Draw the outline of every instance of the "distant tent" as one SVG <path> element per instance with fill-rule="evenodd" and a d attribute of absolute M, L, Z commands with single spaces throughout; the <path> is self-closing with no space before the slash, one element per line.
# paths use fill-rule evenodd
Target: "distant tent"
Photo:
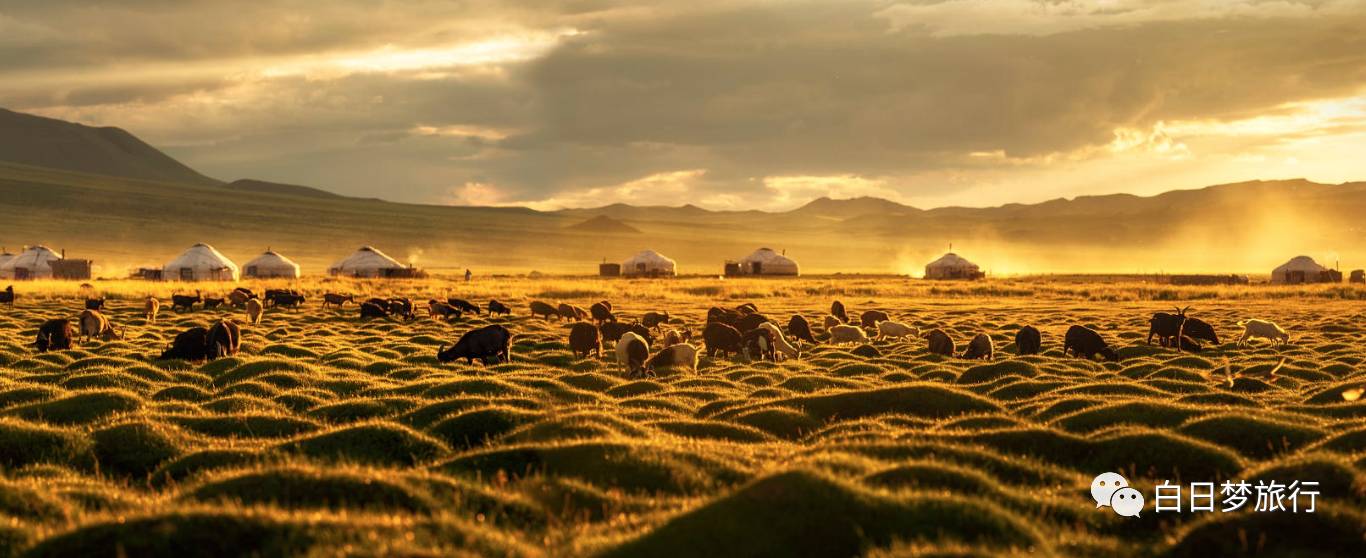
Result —
<path fill-rule="evenodd" d="M 1271 282 L 1277 284 L 1290 284 L 1324 282 L 1329 280 L 1328 275 L 1330 270 L 1314 261 L 1311 257 L 1302 255 L 1293 258 L 1272 271 Z"/>
<path fill-rule="evenodd" d="M 39 245 L 27 248 L 19 254 L 12 256 L 0 264 L 0 278 L 21 280 L 50 278 L 54 277 L 51 262 L 62 259 L 62 256 L 44 246 Z"/>
<path fill-rule="evenodd" d="M 356 252 L 333 265 L 328 271 L 330 275 L 347 277 L 370 278 L 404 276 L 410 275 L 407 267 L 377 249 L 370 246 L 362 246 Z"/>
<path fill-rule="evenodd" d="M 163 266 L 163 279 L 168 280 L 195 281 L 237 281 L 241 275 L 237 265 L 210 245 L 199 243 L 189 248 L 183 253 Z"/>
<path fill-rule="evenodd" d="M 739 261 L 736 270 L 737 274 L 762 275 L 787 275 L 794 276 L 799 275 L 799 267 L 796 261 L 776 252 L 769 248 L 764 247 L 757 250 Z"/>
<path fill-rule="evenodd" d="M 299 265 L 286 257 L 272 250 L 268 250 L 261 255 L 247 262 L 243 268 L 243 276 L 257 278 L 299 278 L 301 274 L 301 269 Z"/>
<path fill-rule="evenodd" d="M 0 252 L 0 270 L 3 270 L 6 264 L 7 264 L 17 256 L 7 251 L 3 251 L 5 252 Z"/>
<path fill-rule="evenodd" d="M 980 270 L 979 266 L 954 253 L 950 252 L 925 266 L 925 279 L 981 279 L 986 275 Z"/>
<path fill-rule="evenodd" d="M 676 276 L 676 262 L 652 250 L 647 249 L 622 262 L 621 273 L 626 276 Z"/>

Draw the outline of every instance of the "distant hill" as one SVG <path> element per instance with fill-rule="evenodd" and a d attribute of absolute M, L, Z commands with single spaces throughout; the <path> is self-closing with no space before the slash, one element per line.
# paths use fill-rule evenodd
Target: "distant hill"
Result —
<path fill-rule="evenodd" d="M 641 234 L 640 230 L 632 226 L 611 217 L 604 215 L 599 215 L 579 223 L 564 228 L 571 231 L 581 232 L 607 234 Z"/>
<path fill-rule="evenodd" d="M 220 183 L 201 174 L 142 141 L 125 130 L 112 127 L 92 127 L 64 121 L 0 109 L 0 161 L 72 171 L 154 181 L 207 185 Z"/>
<path fill-rule="evenodd" d="M 237 191 L 259 193 L 282 194 L 305 197 L 328 198 L 340 198 L 345 197 L 338 194 L 307 186 L 295 185 L 248 179 L 240 179 L 224 185 L 226 188 Z"/>
<path fill-rule="evenodd" d="M 837 200 L 826 197 L 821 197 L 789 212 L 794 214 L 844 219 L 865 215 L 874 215 L 885 214 L 896 215 L 922 212 L 922 210 L 885 199 L 867 196 L 854 198 Z"/>

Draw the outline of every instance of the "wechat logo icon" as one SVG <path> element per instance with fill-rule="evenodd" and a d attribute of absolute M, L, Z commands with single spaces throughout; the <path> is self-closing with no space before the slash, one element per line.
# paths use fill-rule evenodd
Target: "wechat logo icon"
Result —
<path fill-rule="evenodd" d="M 1108 506 L 1119 515 L 1129 517 L 1138 517 L 1144 505 L 1144 496 L 1136 489 L 1132 488 L 1124 477 L 1114 472 L 1106 472 L 1095 477 L 1091 484 L 1091 493 L 1097 508 Z"/>

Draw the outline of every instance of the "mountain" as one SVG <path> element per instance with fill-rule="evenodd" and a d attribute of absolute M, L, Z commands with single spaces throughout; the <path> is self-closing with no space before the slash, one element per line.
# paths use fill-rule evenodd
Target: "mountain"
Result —
<path fill-rule="evenodd" d="M 338 194 L 307 186 L 295 185 L 248 179 L 240 179 L 224 185 L 229 189 L 242 192 L 276 194 L 284 194 L 304 197 L 327 198 L 340 198 L 345 197 Z"/>
<path fill-rule="evenodd" d="M 112 127 L 92 127 L 59 120 L 0 109 L 0 161 L 94 174 L 154 181 L 209 185 L 219 182 L 199 173 L 146 143 L 124 130 Z"/>
<path fill-rule="evenodd" d="M 826 197 L 820 197 L 789 212 L 797 215 L 844 219 L 866 215 L 895 215 L 920 213 L 922 210 L 885 199 L 867 196 L 854 198 L 837 200 Z"/>
<path fill-rule="evenodd" d="M 587 220 L 564 228 L 567 230 L 598 234 L 641 234 L 640 230 L 632 226 L 613 218 L 603 215 L 598 215 Z"/>

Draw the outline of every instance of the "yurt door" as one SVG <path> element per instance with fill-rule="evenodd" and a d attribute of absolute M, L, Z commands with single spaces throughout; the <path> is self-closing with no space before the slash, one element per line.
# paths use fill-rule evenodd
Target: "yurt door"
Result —
<path fill-rule="evenodd" d="M 751 272 L 756 275 L 762 273 L 762 262 L 754 261 L 756 262 L 751 262 Z"/>
<path fill-rule="evenodd" d="M 16 267 L 14 273 L 14 278 L 17 280 L 28 280 L 30 277 L 29 269 L 21 267 Z"/>
<path fill-rule="evenodd" d="M 179 271 L 180 280 L 189 281 L 194 280 L 194 272 L 193 268 L 187 267 L 182 267 Z"/>

